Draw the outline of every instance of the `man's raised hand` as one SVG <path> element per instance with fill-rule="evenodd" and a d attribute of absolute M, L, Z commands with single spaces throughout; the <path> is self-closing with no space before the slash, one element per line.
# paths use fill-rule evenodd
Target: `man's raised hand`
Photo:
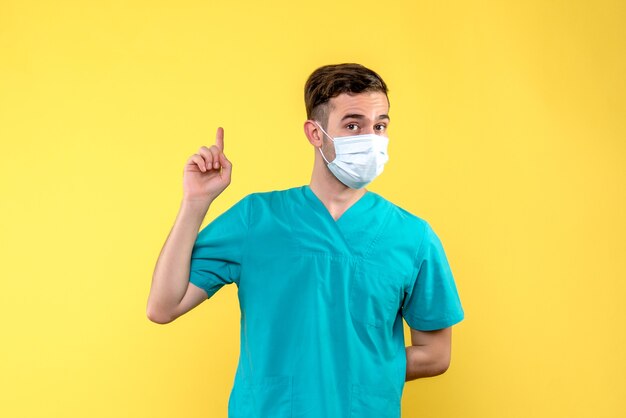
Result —
<path fill-rule="evenodd" d="M 231 177 L 232 165 L 224 154 L 224 130 L 220 126 L 217 131 L 215 144 L 210 147 L 202 146 L 197 153 L 192 155 L 188 160 L 185 166 L 183 180 L 184 196 L 184 200 L 204 201 L 210 204 L 231 182 Z"/>

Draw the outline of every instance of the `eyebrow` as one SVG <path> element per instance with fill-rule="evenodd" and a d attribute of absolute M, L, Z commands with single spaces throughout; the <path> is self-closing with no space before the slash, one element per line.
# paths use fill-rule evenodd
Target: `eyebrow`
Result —
<path fill-rule="evenodd" d="M 343 121 L 347 119 L 365 119 L 365 116 L 361 114 L 347 114 L 342 117 L 341 121 Z M 383 114 L 378 117 L 378 120 L 385 119 L 390 120 L 390 118 L 387 114 Z"/>

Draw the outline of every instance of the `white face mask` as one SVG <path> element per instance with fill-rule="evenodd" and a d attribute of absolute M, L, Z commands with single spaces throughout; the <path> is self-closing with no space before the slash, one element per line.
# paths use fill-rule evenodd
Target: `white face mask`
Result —
<path fill-rule="evenodd" d="M 350 188 L 357 189 L 363 188 L 383 172 L 384 165 L 388 160 L 387 148 L 388 144 L 388 138 L 384 136 L 373 134 L 368 134 L 338 137 L 333 138 L 325 132 L 318 122 L 315 122 L 334 144 L 336 157 L 332 162 L 328 162 L 320 148 L 318 148 L 330 171 L 334 174 L 337 179 Z"/>

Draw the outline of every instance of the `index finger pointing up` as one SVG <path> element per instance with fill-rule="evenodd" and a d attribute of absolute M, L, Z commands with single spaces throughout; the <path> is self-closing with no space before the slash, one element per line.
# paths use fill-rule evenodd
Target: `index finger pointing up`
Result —
<path fill-rule="evenodd" d="M 223 153 L 224 147 L 224 131 L 222 127 L 218 127 L 217 133 L 216 136 L 216 145 Z"/>

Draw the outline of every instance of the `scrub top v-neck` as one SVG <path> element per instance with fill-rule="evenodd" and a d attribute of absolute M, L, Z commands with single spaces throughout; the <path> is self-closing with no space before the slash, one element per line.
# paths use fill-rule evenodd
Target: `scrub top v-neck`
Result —
<path fill-rule="evenodd" d="M 206 291 L 209 298 L 224 285 L 234 283 L 238 286 L 241 321 L 239 362 L 228 404 L 229 418 L 270 417 L 325 417 L 396 418 L 400 416 L 400 402 L 405 380 L 406 360 L 402 317 L 413 328 L 423 330 L 445 328 L 462 320 L 464 315 L 449 266 L 441 243 L 428 223 L 369 190 L 335 221 L 308 185 L 284 190 L 248 195 L 200 231 L 193 248 L 190 266 L 190 282 Z"/>
<path fill-rule="evenodd" d="M 385 213 L 389 208 L 381 208 L 381 202 L 377 201 L 374 193 L 368 191 L 349 207 L 344 212 L 336 221 L 325 206 L 309 186 L 302 186 L 301 191 L 306 201 L 310 205 L 311 211 L 305 215 L 302 223 L 306 224 L 310 234 L 325 235 L 338 241 L 334 243 L 335 249 L 340 249 L 347 255 L 363 254 L 367 247 L 382 224 Z M 300 236 L 303 240 L 310 241 L 311 237 L 308 233 Z M 332 245 L 326 249 L 331 251 Z M 299 221 L 293 220 L 294 224 Z"/>

